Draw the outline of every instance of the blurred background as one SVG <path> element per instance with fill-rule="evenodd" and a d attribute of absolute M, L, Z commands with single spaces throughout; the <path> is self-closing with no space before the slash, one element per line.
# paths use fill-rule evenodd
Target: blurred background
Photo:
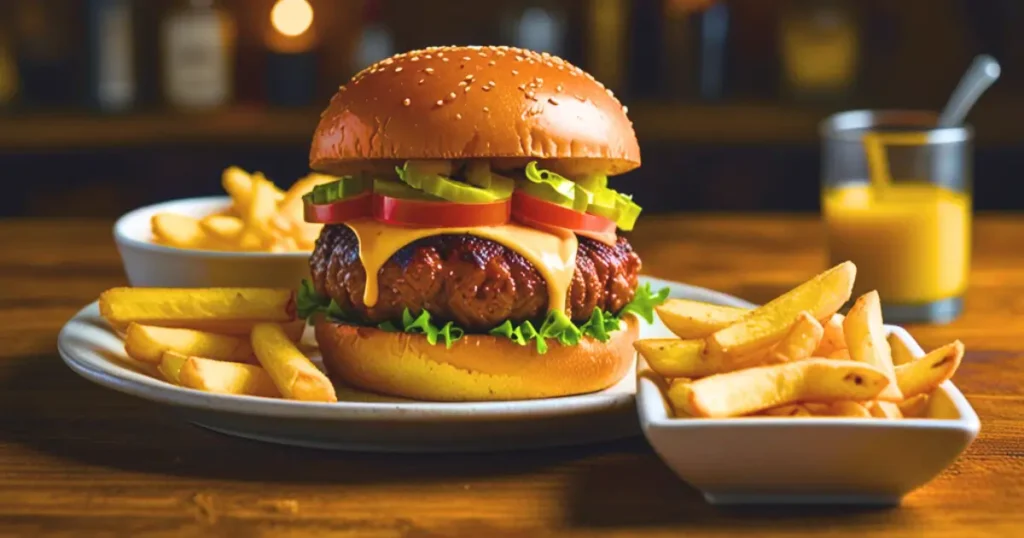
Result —
<path fill-rule="evenodd" d="M 975 207 L 980 210 L 1024 209 L 1017 175 L 1024 153 L 1024 15 L 1024 1 L 1009 0 L 428 0 L 0 0 L 0 216 L 114 216 L 139 205 L 168 198 L 221 193 L 220 172 L 229 165 L 262 171 L 282 187 L 307 173 L 308 142 L 320 112 L 340 83 L 371 62 L 407 49 L 446 44 L 509 44 L 557 54 L 593 73 L 627 104 L 641 143 L 644 167 L 615 181 L 650 211 L 819 211 L 819 121 L 834 111 L 891 107 L 939 110 L 973 56 L 985 51 L 1001 61 L 1004 75 L 968 118 L 976 129 Z"/>

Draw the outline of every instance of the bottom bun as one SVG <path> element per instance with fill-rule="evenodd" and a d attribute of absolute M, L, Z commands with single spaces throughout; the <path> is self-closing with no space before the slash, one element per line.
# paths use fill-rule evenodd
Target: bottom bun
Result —
<path fill-rule="evenodd" d="M 538 354 L 534 345 L 519 346 L 506 338 L 487 335 L 465 335 L 448 348 L 442 343 L 431 345 L 422 334 L 388 332 L 373 328 L 317 321 L 315 334 L 328 374 L 339 382 L 361 389 L 400 397 L 433 401 L 480 401 L 533 399 L 595 392 L 613 386 L 626 375 L 635 358 L 633 344 L 639 334 L 639 324 L 634 315 L 624 317 L 622 329 L 615 331 L 607 342 L 585 337 L 576 346 L 565 346 L 552 342 L 545 354 Z"/>

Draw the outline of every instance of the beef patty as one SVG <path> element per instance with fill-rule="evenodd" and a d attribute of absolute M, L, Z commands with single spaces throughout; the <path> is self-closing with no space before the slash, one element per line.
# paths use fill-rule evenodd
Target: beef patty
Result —
<path fill-rule="evenodd" d="M 363 304 L 366 275 L 359 258 L 358 239 L 354 232 L 343 224 L 325 225 L 310 258 L 311 274 L 316 291 L 335 300 L 345 312 L 367 324 L 400 320 L 405 307 L 416 313 L 425 308 L 437 322 L 453 321 L 468 331 L 485 332 L 509 319 L 516 323 L 543 320 L 547 311 L 548 295 L 545 279 L 535 267 L 518 253 L 494 241 L 466 234 L 438 235 L 420 239 L 400 249 L 382 267 L 378 275 L 378 302 L 371 308 Z M 634 297 L 641 262 L 626 239 L 620 236 L 614 247 L 580 236 L 573 279 L 568 294 L 565 312 L 577 323 L 587 320 L 596 307 L 616 313 Z"/>

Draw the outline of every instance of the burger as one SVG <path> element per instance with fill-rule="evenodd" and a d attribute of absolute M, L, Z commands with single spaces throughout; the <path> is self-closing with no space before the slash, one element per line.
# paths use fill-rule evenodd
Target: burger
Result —
<path fill-rule="evenodd" d="M 621 232 L 631 230 L 641 210 L 630 196 L 608 187 L 608 178 L 640 167 L 640 149 L 625 107 L 594 77 L 558 57 L 514 47 L 432 47 L 400 54 L 371 65 L 338 89 L 320 119 L 311 143 L 310 168 L 338 179 L 318 186 L 304 196 L 304 219 L 323 225 L 309 261 L 310 278 L 301 284 L 299 314 L 311 322 L 328 374 L 340 383 L 377 393 L 430 401 L 521 400 L 597 392 L 620 381 L 632 366 L 641 318 L 651 321 L 653 307 L 666 296 L 638 283 L 641 261 Z"/>

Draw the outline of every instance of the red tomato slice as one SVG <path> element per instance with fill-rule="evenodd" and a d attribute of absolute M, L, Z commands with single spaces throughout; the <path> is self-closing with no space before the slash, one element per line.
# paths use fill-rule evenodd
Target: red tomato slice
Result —
<path fill-rule="evenodd" d="M 304 201 L 304 218 L 306 222 L 330 224 L 335 223 L 341 223 L 346 221 L 369 217 L 372 215 L 372 201 L 370 192 L 350 198 L 326 204 L 315 204 Z"/>
<path fill-rule="evenodd" d="M 616 229 L 615 221 L 599 216 L 573 210 L 524 193 L 520 191 L 515 191 L 512 197 L 512 211 L 515 218 L 527 225 L 536 224 L 565 228 L 577 231 L 584 231 L 605 234 L 614 233 Z"/>
<path fill-rule="evenodd" d="M 376 219 L 389 224 L 417 227 L 456 227 L 497 226 L 509 223 L 511 211 L 511 203 L 509 199 L 485 203 L 459 203 L 443 201 L 430 201 L 406 199 L 374 194 L 373 199 L 373 215 Z"/>

